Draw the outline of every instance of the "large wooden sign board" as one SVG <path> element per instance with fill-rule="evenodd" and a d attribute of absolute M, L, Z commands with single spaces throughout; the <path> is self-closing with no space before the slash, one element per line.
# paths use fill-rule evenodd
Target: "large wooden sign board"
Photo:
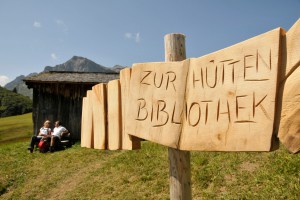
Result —
<path fill-rule="evenodd" d="M 275 112 L 275 104 L 278 70 L 280 39 L 280 28 L 269 32 L 238 44 L 200 58 L 190 59 L 180 62 L 135 64 L 132 69 L 132 76 L 130 84 L 129 99 L 126 106 L 130 107 L 132 112 L 128 113 L 125 131 L 129 134 L 164 145 L 182 150 L 225 151 L 270 151 Z"/>
<path fill-rule="evenodd" d="M 188 59 L 180 62 L 163 62 L 134 64 L 132 68 L 122 70 L 120 80 L 108 83 L 107 94 L 99 91 L 105 91 L 103 84 L 97 93 L 96 86 L 93 92 L 89 92 L 83 103 L 83 133 L 82 146 L 90 147 L 96 145 L 100 149 L 140 149 L 140 138 L 181 150 L 220 151 L 270 151 L 275 137 L 278 136 L 282 142 L 293 153 L 300 151 L 300 55 L 300 21 L 299 19 L 287 33 L 281 27 L 219 51 L 197 58 Z M 108 131 L 107 133 L 101 133 L 97 130 Z M 97 126 L 97 118 L 102 125 Z M 91 141 L 92 138 L 100 141 Z M 100 100 L 99 95 L 105 99 Z"/>

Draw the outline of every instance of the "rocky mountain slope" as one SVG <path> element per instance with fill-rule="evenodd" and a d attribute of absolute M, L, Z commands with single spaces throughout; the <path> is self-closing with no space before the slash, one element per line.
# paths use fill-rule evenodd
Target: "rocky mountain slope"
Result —
<path fill-rule="evenodd" d="M 120 65 L 116 65 L 112 68 L 109 68 L 98 64 L 86 58 L 78 56 L 73 56 L 71 59 L 66 62 L 62 64 L 57 65 L 53 67 L 49 66 L 44 67 L 44 72 L 47 71 L 70 71 L 89 72 L 112 73 L 119 73 L 120 70 L 124 68 L 124 67 Z M 30 76 L 37 74 L 38 73 L 32 73 L 27 76 L 22 75 L 17 77 L 16 79 L 6 84 L 4 87 L 9 90 L 15 90 L 20 94 L 30 97 L 32 100 L 32 93 L 33 93 L 32 89 L 28 89 L 24 82 L 22 80 L 27 77 Z"/>
<path fill-rule="evenodd" d="M 62 64 L 57 65 L 53 67 L 48 66 L 46 67 L 45 67 L 44 71 L 69 71 L 88 72 L 92 72 L 111 73 L 115 73 L 115 71 L 111 69 L 98 64 L 86 58 L 81 57 L 77 56 L 73 56 L 71 59 L 66 62 Z"/>
<path fill-rule="evenodd" d="M 28 89 L 24 82 L 23 81 L 24 78 L 32 76 L 38 74 L 36 73 L 32 73 L 27 76 L 21 75 L 17 77 L 12 81 L 8 83 L 4 86 L 6 89 L 11 90 L 11 91 L 16 90 L 16 92 L 23 95 L 28 97 L 32 99 L 33 91 L 32 89 Z"/>

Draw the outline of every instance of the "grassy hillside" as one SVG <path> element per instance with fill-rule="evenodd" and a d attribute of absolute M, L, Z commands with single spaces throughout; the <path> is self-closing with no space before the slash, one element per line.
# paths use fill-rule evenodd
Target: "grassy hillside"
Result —
<path fill-rule="evenodd" d="M 28 114 L 14 116 L 8 117 L 0 118 L 0 145 L 3 144 L 16 141 L 27 139 L 33 134 L 33 130 L 32 113 L 26 113 Z"/>
<path fill-rule="evenodd" d="M 28 113 L 32 111 L 32 100 L 28 97 L 15 93 L 4 88 L 0 87 L 0 117 L 5 117 L 10 116 L 23 114 Z"/>
<path fill-rule="evenodd" d="M 37 152 L 31 154 L 26 151 L 28 141 L 0 145 L 0 199 L 106 199 L 129 199 L 169 199 L 168 167 L 167 148 L 150 142 L 143 142 L 141 151 L 104 151 L 82 148 L 77 144 L 70 148 L 59 152 L 42 154 Z M 192 187 L 193 199 L 299 199 L 300 189 L 300 154 L 295 155 L 289 154 L 282 145 L 278 151 L 267 153 L 229 153 L 191 152 L 192 180 Z"/>

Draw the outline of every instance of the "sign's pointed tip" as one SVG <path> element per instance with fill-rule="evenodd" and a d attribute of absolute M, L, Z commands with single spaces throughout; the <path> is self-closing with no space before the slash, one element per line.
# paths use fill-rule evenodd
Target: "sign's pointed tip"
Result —
<path fill-rule="evenodd" d="M 292 26 L 289 30 L 289 31 L 293 31 L 297 29 L 300 29 L 300 18 L 298 18 L 298 19 Z"/>

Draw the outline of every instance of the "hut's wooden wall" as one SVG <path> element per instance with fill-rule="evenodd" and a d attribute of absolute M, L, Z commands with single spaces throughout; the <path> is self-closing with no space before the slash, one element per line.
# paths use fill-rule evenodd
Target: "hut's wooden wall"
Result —
<path fill-rule="evenodd" d="M 86 91 L 92 88 L 93 85 L 89 84 L 75 84 L 51 83 L 32 84 L 33 90 L 33 116 L 34 128 L 35 134 L 37 134 L 44 121 L 48 119 L 53 123 L 51 127 L 53 130 L 54 122 L 57 120 L 62 121 L 63 125 L 72 133 L 72 138 L 76 140 L 80 140 L 81 130 L 82 99 L 86 95 Z"/>

